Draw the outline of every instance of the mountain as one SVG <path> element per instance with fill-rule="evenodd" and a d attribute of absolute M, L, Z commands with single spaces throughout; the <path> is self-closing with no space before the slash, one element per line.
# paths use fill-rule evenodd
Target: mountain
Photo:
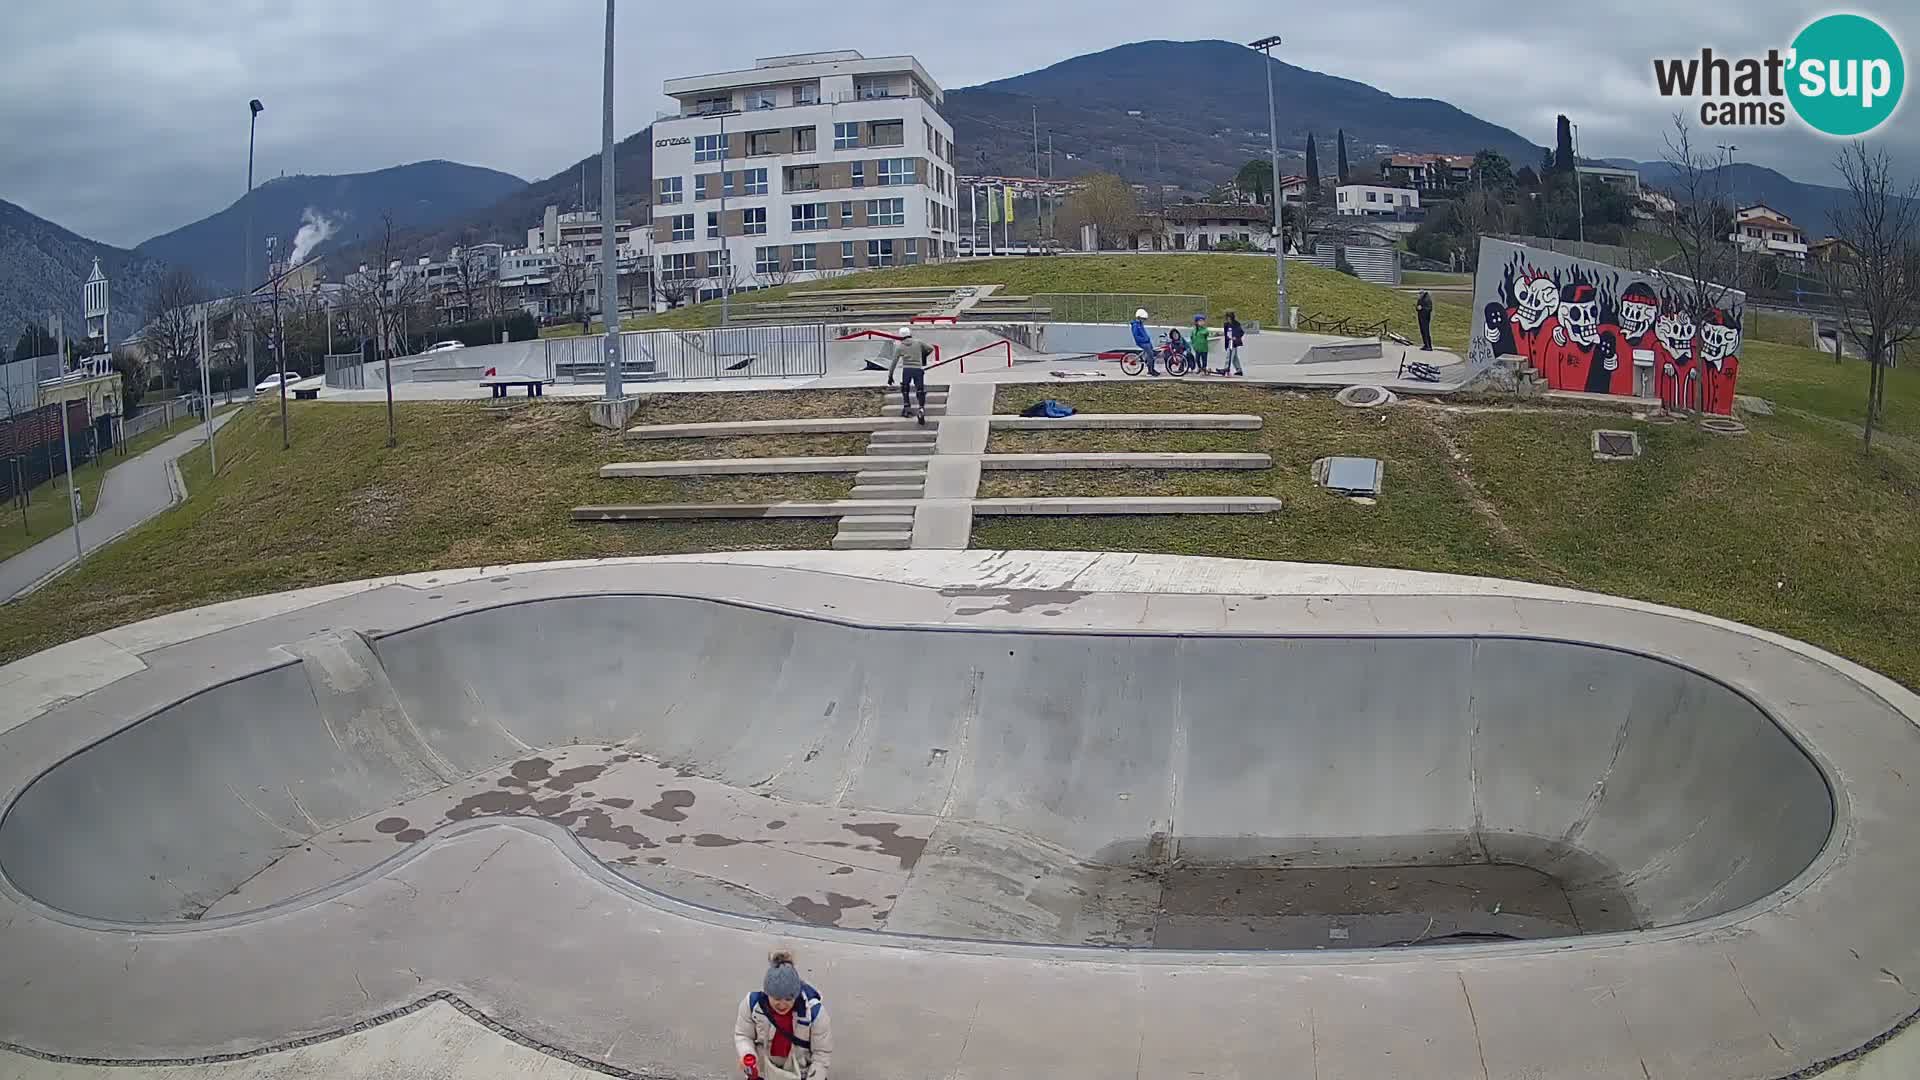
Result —
<path fill-rule="evenodd" d="M 540 224 L 547 204 L 568 212 L 581 208 L 583 169 L 586 205 L 597 210 L 600 199 L 600 155 L 597 151 L 543 180 L 523 185 L 496 199 L 397 235 L 393 258 L 405 260 L 425 255 L 443 259 L 452 247 L 495 242 L 518 248 L 526 243 L 526 231 Z M 619 219 L 641 222 L 650 221 L 652 125 L 648 126 L 615 145 L 616 206 Z M 378 238 L 370 235 L 338 247 L 325 264 L 329 276 L 337 278 L 363 262 L 378 258 L 367 246 Z"/>
<path fill-rule="evenodd" d="M 1228 41 L 1145 41 L 1076 57 L 1034 72 L 948 92 L 945 112 L 954 126 L 962 171 L 1021 176 L 1034 172 L 1033 108 L 1039 106 L 1042 152 L 1051 130 L 1058 175 L 1113 170 L 1133 181 L 1210 188 L 1252 158 L 1266 156 L 1268 116 L 1262 55 Z M 1281 152 L 1300 158 L 1309 132 L 1316 134 L 1324 170 L 1331 175 L 1336 132 L 1344 127 L 1355 166 L 1371 165 L 1388 151 L 1468 153 L 1491 147 L 1520 165 L 1539 162 L 1543 149 L 1522 136 L 1435 99 L 1396 97 L 1365 84 L 1271 60 Z"/>
<path fill-rule="evenodd" d="M 9 360 L 14 341 L 29 322 L 45 327 L 48 310 L 60 311 L 70 339 L 84 332 L 82 288 L 96 258 L 110 281 L 111 330 L 114 341 L 123 341 L 139 328 L 148 297 L 166 269 L 160 262 L 137 253 L 88 239 L 33 214 L 12 203 L 0 199 L 0 338 Z"/>
<path fill-rule="evenodd" d="M 294 175 L 259 183 L 251 194 L 211 216 L 140 243 L 134 251 L 192 271 L 211 287 L 236 290 L 242 282 L 248 212 L 251 208 L 256 248 L 252 265 L 257 278 L 264 274 L 265 236 L 278 237 L 283 251 L 294 245 L 304 225 L 320 240 L 305 251 L 325 251 L 347 245 L 378 230 L 383 213 L 392 213 L 397 224 L 409 227 L 430 226 L 490 203 L 527 186 L 525 181 L 504 172 L 435 159 L 370 172 L 329 176 Z"/>
<path fill-rule="evenodd" d="M 1842 188 L 1796 181 L 1766 167 L 1736 162 L 1725 172 L 1725 187 L 1741 206 L 1763 203 L 1786 215 L 1805 232 L 1810 240 L 1827 236 L 1831 233 L 1830 211 L 1850 199 L 1850 192 Z M 1663 161 L 1625 163 L 1639 171 L 1643 186 L 1658 190 L 1674 185 L 1677 170 Z"/>

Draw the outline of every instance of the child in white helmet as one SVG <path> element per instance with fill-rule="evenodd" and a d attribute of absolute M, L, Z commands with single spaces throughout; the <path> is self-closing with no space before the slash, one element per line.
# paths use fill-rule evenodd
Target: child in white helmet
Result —
<path fill-rule="evenodd" d="M 927 362 L 933 348 L 914 338 L 912 326 L 903 326 L 899 330 L 888 372 L 888 387 L 894 385 L 894 370 L 899 368 L 903 415 L 917 415 L 920 424 L 925 426 L 927 393 L 925 378 Z M 913 396 L 917 390 L 917 413 Z"/>

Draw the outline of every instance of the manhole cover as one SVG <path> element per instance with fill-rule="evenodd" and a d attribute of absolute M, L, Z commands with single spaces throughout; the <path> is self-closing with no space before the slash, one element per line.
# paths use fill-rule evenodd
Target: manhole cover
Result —
<path fill-rule="evenodd" d="M 1612 430 L 1594 430 L 1592 434 L 1592 449 L 1595 460 L 1631 460 L 1640 456 L 1641 446 L 1638 434 L 1632 431 Z"/>
<path fill-rule="evenodd" d="M 1380 492 L 1383 475 L 1383 464 L 1379 459 L 1354 457 L 1331 457 L 1317 460 L 1313 470 L 1314 480 L 1335 493 L 1358 497 L 1373 497 Z"/>
<path fill-rule="evenodd" d="M 1357 385 L 1347 387 L 1336 394 L 1335 400 L 1345 406 L 1357 408 L 1374 408 L 1389 404 L 1396 400 L 1395 396 L 1389 391 L 1382 387 L 1371 385 Z"/>
<path fill-rule="evenodd" d="M 1700 427 L 1704 430 L 1717 435 L 1730 436 L 1745 435 L 1748 431 L 1747 425 L 1730 417 L 1716 416 L 1711 416 L 1700 419 Z"/>

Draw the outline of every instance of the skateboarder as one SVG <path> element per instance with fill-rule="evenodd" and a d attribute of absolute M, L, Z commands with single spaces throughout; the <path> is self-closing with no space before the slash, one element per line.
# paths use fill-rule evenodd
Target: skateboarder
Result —
<path fill-rule="evenodd" d="M 888 373 L 888 385 L 893 386 L 895 367 L 899 368 L 903 410 L 902 415 L 915 415 L 914 400 L 909 394 L 917 389 L 918 421 L 922 426 L 927 422 L 926 403 L 927 396 L 925 372 L 931 347 L 914 339 L 912 326 L 900 327 Z"/>
<path fill-rule="evenodd" d="M 733 1033 L 743 1075 L 750 1080 L 827 1080 L 831 1043 L 827 1017 L 820 994 L 798 976 L 792 952 L 776 951 L 771 955 L 762 990 L 749 993 L 740 1006 Z"/>

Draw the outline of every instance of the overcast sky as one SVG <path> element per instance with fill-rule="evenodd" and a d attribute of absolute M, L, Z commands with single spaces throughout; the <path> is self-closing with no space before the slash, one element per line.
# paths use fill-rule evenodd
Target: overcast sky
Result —
<path fill-rule="evenodd" d="M 255 174 L 353 172 L 439 157 L 542 178 L 598 147 L 603 5 L 594 0 L 333 0 L 314 4 L 237 0 L 4 0 L 0 32 L 0 196 L 94 239 L 127 246 L 219 210 L 244 193 L 248 97 L 264 99 Z M 1280 32 L 1287 62 L 1369 83 L 1396 95 L 1438 98 L 1548 145 L 1556 112 L 1579 122 L 1586 156 L 1655 159 L 1671 107 L 1652 90 L 1651 58 L 1695 54 L 1704 44 L 1740 56 L 1786 46 L 1810 8 L 1787 0 L 1625 0 L 1609 5 L 1530 4 L 1509 0 L 1372 0 L 1364 5 L 1316 4 L 1293 26 L 1269 0 L 1220 0 L 1175 6 L 1158 0 L 973 0 L 941 23 L 896 0 L 738 0 L 725 4 L 626 3 L 617 27 L 616 125 L 623 136 L 653 120 L 663 78 L 750 66 L 754 56 L 848 47 L 873 55 L 910 52 L 948 89 L 1008 76 L 1129 41 L 1155 38 L 1243 40 Z M 1832 183 L 1832 142 L 1793 127 L 1739 132 L 1740 156 L 1809 182 Z M 1920 171 L 1920 123 L 1911 103 L 1877 133 L 1908 176 Z M 1892 27 L 1913 61 L 1920 22 L 1913 0 L 1879 0 L 1858 10 Z M 1142 79 L 1178 78 L 1178 72 L 1139 72 Z"/>

